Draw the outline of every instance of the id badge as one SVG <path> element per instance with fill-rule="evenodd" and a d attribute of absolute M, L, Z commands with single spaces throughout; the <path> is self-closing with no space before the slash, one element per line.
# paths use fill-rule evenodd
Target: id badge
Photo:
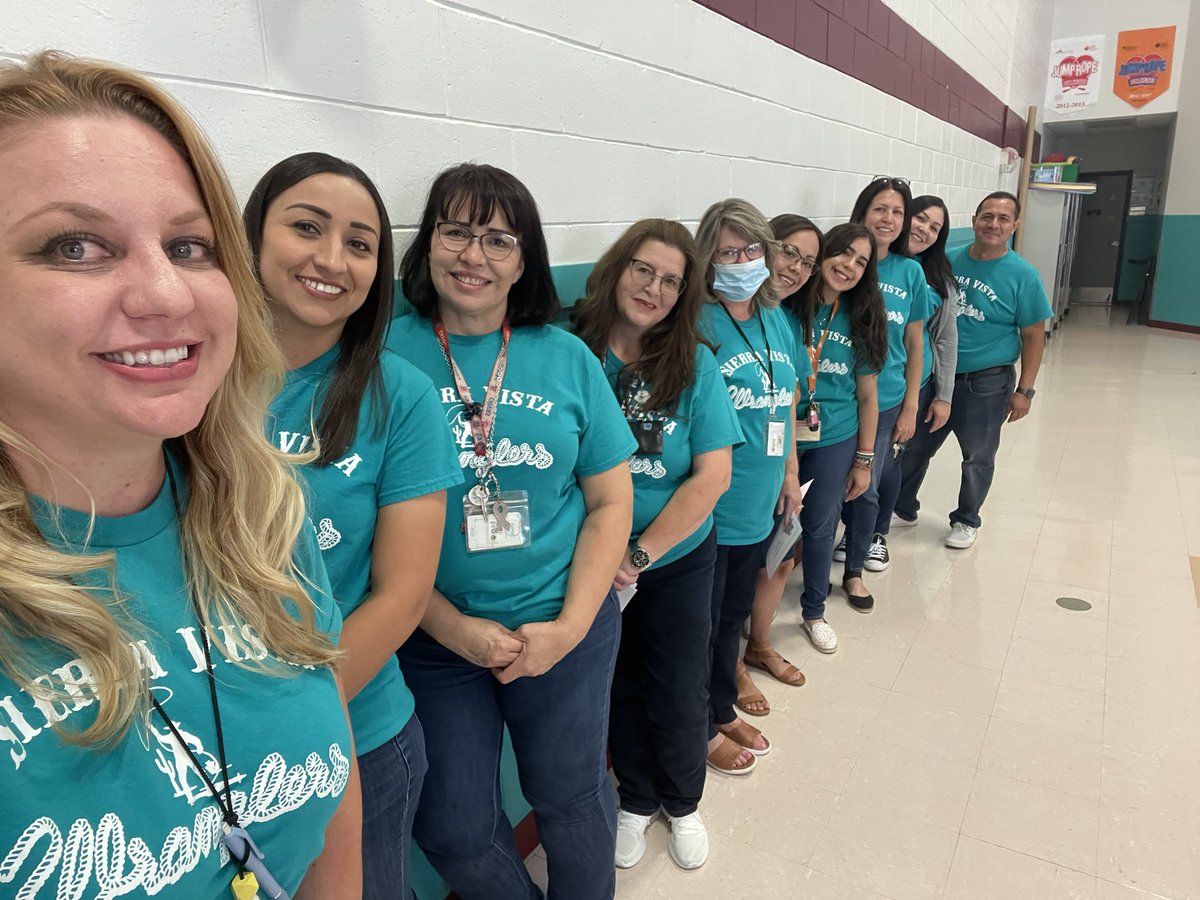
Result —
<path fill-rule="evenodd" d="M 821 428 L 819 413 L 819 405 L 814 401 L 809 404 L 802 419 L 797 428 L 796 437 L 796 442 L 815 442 L 820 440 Z"/>
<path fill-rule="evenodd" d="M 784 455 L 786 439 L 786 423 L 781 419 L 773 417 L 767 420 L 766 428 L 765 455 L 769 457 L 780 457 Z"/>
<path fill-rule="evenodd" d="M 470 492 L 463 498 L 464 532 L 468 553 L 527 547 L 531 545 L 530 517 L 528 492 L 521 491 L 503 491 L 498 494 L 492 494 L 480 505 Z"/>
<path fill-rule="evenodd" d="M 637 442 L 637 448 L 636 455 L 643 456 L 663 454 L 663 421 L 654 419 L 649 420 L 627 419 L 630 429 Z"/>

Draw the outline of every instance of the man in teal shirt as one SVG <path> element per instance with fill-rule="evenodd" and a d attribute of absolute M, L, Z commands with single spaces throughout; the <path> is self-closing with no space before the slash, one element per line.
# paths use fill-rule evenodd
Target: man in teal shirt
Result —
<path fill-rule="evenodd" d="M 1029 413 L 1044 349 L 1044 320 L 1053 315 L 1039 276 L 1033 266 L 1007 246 L 1019 223 L 1020 205 L 1016 197 L 1007 192 L 995 192 L 984 198 L 971 221 L 975 236 L 971 245 L 948 254 L 958 288 L 957 313 L 959 344 L 952 411 L 947 427 L 932 433 L 920 433 L 905 450 L 903 466 L 903 483 L 896 507 L 897 524 L 915 524 L 919 507 L 917 495 L 930 461 L 951 431 L 960 444 L 963 460 L 958 506 L 950 515 L 951 530 L 944 544 L 959 550 L 972 546 L 981 523 L 980 510 L 991 485 L 1002 424 L 1019 420 Z M 1014 365 L 1020 359 L 1019 378 Z"/>

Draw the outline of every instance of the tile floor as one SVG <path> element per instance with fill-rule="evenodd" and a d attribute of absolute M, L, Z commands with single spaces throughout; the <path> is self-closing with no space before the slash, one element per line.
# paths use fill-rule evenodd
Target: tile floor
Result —
<path fill-rule="evenodd" d="M 1200 338 L 1123 324 L 1125 315 L 1085 308 L 1074 311 L 1049 346 L 1031 418 L 1007 428 L 978 544 L 963 552 L 941 546 L 957 487 L 957 447 L 951 440 L 936 459 L 924 489 L 921 525 L 893 534 L 891 570 L 868 578 L 879 604 L 869 617 L 854 613 L 836 590 L 827 614 L 842 642 L 829 658 L 813 651 L 799 631 L 798 584 L 790 586 L 774 630 L 777 648 L 806 672 L 808 685 L 794 689 L 757 676 L 774 709 L 760 724 L 776 748 L 750 777 L 710 775 L 702 809 L 712 839 L 710 862 L 694 873 L 677 870 L 665 853 L 666 825 L 654 823 L 643 862 L 617 874 L 620 900 L 783 898 L 1080 898 L 1118 900 L 1152 897 L 1200 898 L 1200 611 L 1189 557 L 1200 557 Z M 1092 603 L 1086 612 L 1066 611 L 1053 602 L 1064 595 Z M 536 852 L 529 865 L 544 880 L 544 861 Z"/>

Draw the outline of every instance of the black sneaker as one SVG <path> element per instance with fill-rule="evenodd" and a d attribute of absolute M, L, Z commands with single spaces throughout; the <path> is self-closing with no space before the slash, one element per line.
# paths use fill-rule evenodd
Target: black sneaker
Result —
<path fill-rule="evenodd" d="M 890 559 L 886 538 L 883 534 L 875 533 L 866 555 L 864 566 L 868 571 L 879 572 L 885 571 L 889 567 Z"/>

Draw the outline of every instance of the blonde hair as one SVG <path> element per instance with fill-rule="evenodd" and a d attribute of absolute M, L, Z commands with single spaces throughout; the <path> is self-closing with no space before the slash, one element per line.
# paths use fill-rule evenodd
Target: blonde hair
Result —
<path fill-rule="evenodd" d="M 195 123 L 169 95 L 146 78 L 111 64 L 45 51 L 23 63 L 0 64 L 0 132 L 41 121 L 72 116 L 130 116 L 156 129 L 189 165 L 214 228 L 220 263 L 237 299 L 237 340 L 233 362 L 196 429 L 167 443 L 184 474 L 189 500 L 180 525 L 189 582 L 206 625 L 248 624 L 278 659 L 297 665 L 331 665 L 339 655 L 325 636 L 316 630 L 313 604 L 292 559 L 296 540 L 306 521 L 303 498 L 286 457 L 267 443 L 263 428 L 265 409 L 282 384 L 283 362 L 270 330 L 266 305 L 254 271 L 237 204 L 219 162 Z M 93 676 L 99 715 L 83 732 L 64 732 L 64 738 L 86 744 L 104 744 L 120 739 L 147 703 L 147 680 L 129 643 L 133 637 L 113 575 L 113 554 L 81 555 L 57 551 L 41 535 L 11 453 L 16 451 L 39 460 L 38 450 L 0 421 L 0 667 L 34 696 L 60 698 L 64 686 L 35 683 L 34 661 L 23 641 L 47 639 L 77 655 Z M 110 587 L 99 589 L 76 586 L 76 576 L 107 569 Z M 216 628 L 212 628 L 211 642 L 233 659 Z M 282 674 L 295 668 L 262 662 L 263 669 Z"/>
<path fill-rule="evenodd" d="M 780 302 L 774 283 L 773 270 L 778 243 L 769 224 L 760 211 L 746 200 L 738 198 L 728 198 L 715 203 L 706 210 L 697 228 L 696 239 L 699 256 L 705 266 L 705 279 L 707 302 L 717 302 L 717 298 L 713 295 L 714 271 L 714 257 L 718 247 L 721 228 L 726 226 L 750 243 L 764 243 L 765 251 L 764 261 L 769 274 L 753 297 L 751 302 L 766 308 L 777 307 Z"/>

